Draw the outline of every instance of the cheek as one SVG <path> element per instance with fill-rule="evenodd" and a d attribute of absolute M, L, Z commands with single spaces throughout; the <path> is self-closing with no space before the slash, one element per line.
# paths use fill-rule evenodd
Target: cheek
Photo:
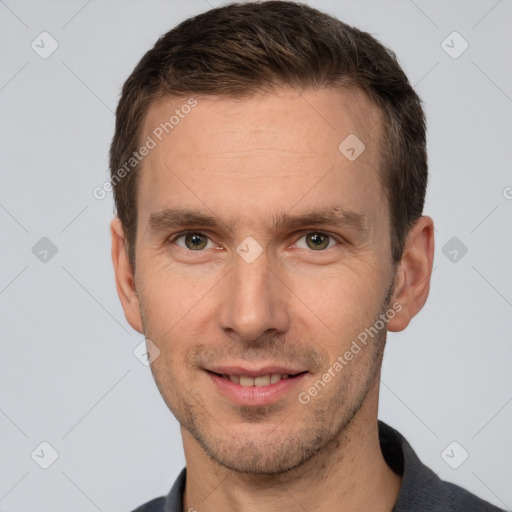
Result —
<path fill-rule="evenodd" d="M 189 328 L 198 320 L 197 315 L 211 299 L 211 295 L 220 276 L 218 269 L 213 268 L 208 271 L 200 265 L 192 265 L 188 267 L 165 263 L 157 266 L 148 259 L 147 263 L 142 260 L 140 267 L 141 271 L 138 277 L 137 289 L 143 305 L 143 315 L 150 327 L 161 335 L 182 329 L 182 325 L 186 324 Z M 201 303 L 202 307 L 198 307 Z"/>
<path fill-rule="evenodd" d="M 334 337 L 339 340 L 345 340 L 366 326 L 379 313 L 386 290 L 385 273 L 374 261 L 362 257 L 347 264 L 330 269 L 311 269 L 298 276 L 294 276 L 289 287 L 294 290 L 297 296 L 303 304 L 301 308 L 306 315 L 303 319 L 307 318 L 323 327 Z"/>

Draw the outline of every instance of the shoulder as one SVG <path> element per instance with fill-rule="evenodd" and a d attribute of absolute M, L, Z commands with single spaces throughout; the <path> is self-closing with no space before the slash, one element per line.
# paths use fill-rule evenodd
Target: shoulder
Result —
<path fill-rule="evenodd" d="M 186 480 L 186 469 L 184 467 L 176 479 L 170 491 L 166 497 L 160 497 L 152 500 L 136 508 L 133 512 L 182 512 L 183 498 Z"/>
<path fill-rule="evenodd" d="M 450 500 L 453 505 L 453 510 L 456 512 L 464 512 L 468 511 L 475 512 L 502 512 L 503 509 L 500 509 L 457 485 L 446 481 L 441 481 L 441 483 L 446 489 L 447 494 L 450 496 Z"/>
<path fill-rule="evenodd" d="M 164 512 L 165 502 L 165 497 L 159 497 L 148 502 L 136 508 L 133 512 Z"/>
<path fill-rule="evenodd" d="M 487 502 L 463 488 L 455 484 L 441 480 L 432 470 L 423 464 L 407 441 L 400 433 L 384 423 L 379 421 L 379 437 L 382 453 L 388 465 L 398 474 L 402 476 L 402 483 L 394 512 L 408 512 L 412 511 L 433 512 L 503 512 L 499 508 Z"/>
<path fill-rule="evenodd" d="M 394 512 L 408 512 L 412 511 L 433 512 L 503 512 L 503 510 L 487 502 L 459 486 L 452 483 L 441 480 L 435 475 L 430 481 L 420 483 L 413 489 L 401 494 L 395 507 Z"/>

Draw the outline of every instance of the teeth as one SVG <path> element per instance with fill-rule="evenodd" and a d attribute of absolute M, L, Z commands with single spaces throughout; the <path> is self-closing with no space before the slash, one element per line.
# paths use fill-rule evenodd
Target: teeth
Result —
<path fill-rule="evenodd" d="M 240 376 L 240 385 L 245 386 L 253 386 L 254 384 L 254 379 L 250 377 L 242 376 Z"/>
<path fill-rule="evenodd" d="M 290 374 L 271 373 L 273 374 L 262 375 L 255 378 L 247 376 L 239 375 L 224 375 L 224 377 L 228 379 L 237 384 L 244 386 L 265 386 L 279 382 L 280 380 L 288 378 Z"/>
<path fill-rule="evenodd" d="M 254 385 L 257 386 L 266 386 L 270 384 L 271 376 L 269 375 L 265 375 L 263 376 L 259 376 L 255 378 L 254 379 Z"/>

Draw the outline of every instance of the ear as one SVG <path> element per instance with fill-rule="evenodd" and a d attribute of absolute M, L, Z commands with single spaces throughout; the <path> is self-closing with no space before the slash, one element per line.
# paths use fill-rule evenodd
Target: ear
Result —
<path fill-rule="evenodd" d="M 112 221 L 110 226 L 112 241 L 112 247 L 111 252 L 114 269 L 117 292 L 123 308 L 125 316 L 129 324 L 138 332 L 143 333 L 142 319 L 140 313 L 140 306 L 138 297 L 135 286 L 134 274 L 127 255 L 127 248 L 125 244 L 125 233 L 120 219 L 116 217 Z"/>
<path fill-rule="evenodd" d="M 395 287 L 391 303 L 397 302 L 402 306 L 401 310 L 388 322 L 387 327 L 389 331 L 400 331 L 406 328 L 412 318 L 421 310 L 425 303 L 429 293 L 434 251 L 434 229 L 433 220 L 427 216 L 421 216 L 411 229 L 406 240 L 402 257 L 398 265 L 395 277 Z"/>

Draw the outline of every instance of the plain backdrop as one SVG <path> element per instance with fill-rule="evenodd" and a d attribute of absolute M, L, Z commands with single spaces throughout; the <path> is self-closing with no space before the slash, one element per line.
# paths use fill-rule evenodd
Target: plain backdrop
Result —
<path fill-rule="evenodd" d="M 1 360 L 0 366 L 0 511 L 128 512 L 144 501 L 167 493 L 184 462 L 178 424 L 161 399 L 148 369 L 133 354 L 143 338 L 126 323 L 115 289 L 110 254 L 109 223 L 113 214 L 112 198 L 94 199 L 93 189 L 108 180 L 107 154 L 113 131 L 115 109 L 124 80 L 156 39 L 183 19 L 223 3 L 211 0 L 124 1 L 104 0 L 44 1 L 0 0 L 0 227 L 2 235 L 0 267 Z M 508 0 L 409 0 L 379 1 L 317 0 L 309 3 L 369 32 L 393 50 L 424 102 L 427 117 L 430 181 L 425 212 L 435 219 L 437 241 L 431 292 L 427 305 L 405 332 L 389 336 L 383 369 L 380 417 L 405 435 L 423 461 L 444 479 L 455 482 L 503 508 L 512 508 L 512 379 L 511 366 L 512 272 L 512 149 L 512 2 Z"/>

